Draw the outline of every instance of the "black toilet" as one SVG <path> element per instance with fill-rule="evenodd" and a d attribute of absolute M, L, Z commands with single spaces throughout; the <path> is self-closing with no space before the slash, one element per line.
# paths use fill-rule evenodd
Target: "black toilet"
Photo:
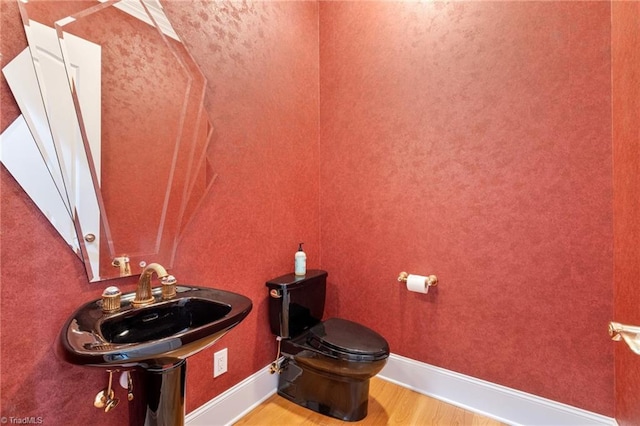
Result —
<path fill-rule="evenodd" d="M 281 352 L 285 358 L 281 368 L 278 384 L 278 394 L 300 405 L 322 414 L 346 421 L 359 421 L 367 415 L 370 378 L 377 374 L 384 366 L 389 355 L 388 342 L 376 332 L 360 324 L 340 318 L 332 318 L 322 321 L 325 300 L 327 272 L 320 270 L 308 270 L 305 276 L 285 275 L 266 282 L 270 290 L 269 307 L 269 318 L 272 333 L 281 337 Z"/>

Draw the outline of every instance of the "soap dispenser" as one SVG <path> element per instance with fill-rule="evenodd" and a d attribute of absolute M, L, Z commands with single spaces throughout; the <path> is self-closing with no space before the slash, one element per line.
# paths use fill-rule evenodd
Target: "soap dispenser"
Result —
<path fill-rule="evenodd" d="M 294 274 L 297 276 L 304 276 L 306 273 L 306 255 L 301 246 L 305 243 L 299 243 L 298 251 L 295 253 Z"/>

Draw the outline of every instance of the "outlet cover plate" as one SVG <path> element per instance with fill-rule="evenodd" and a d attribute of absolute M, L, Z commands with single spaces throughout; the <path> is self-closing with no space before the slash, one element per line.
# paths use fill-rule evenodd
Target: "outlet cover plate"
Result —
<path fill-rule="evenodd" d="M 227 347 L 223 349 L 214 353 L 214 363 L 213 378 L 217 377 L 227 372 L 228 364 L 228 352 Z"/>

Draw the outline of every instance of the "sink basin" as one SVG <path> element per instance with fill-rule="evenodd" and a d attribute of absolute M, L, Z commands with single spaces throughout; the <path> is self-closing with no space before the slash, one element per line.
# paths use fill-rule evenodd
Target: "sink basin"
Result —
<path fill-rule="evenodd" d="M 104 367 L 139 367 L 146 368 L 161 367 L 182 360 L 211 345 L 243 320 L 252 309 L 252 302 L 247 297 L 231 292 L 209 288 L 180 285 L 176 287 L 176 297 L 166 301 L 161 300 L 160 288 L 154 289 L 153 294 L 156 300 L 153 304 L 137 308 L 131 306 L 135 293 L 122 294 L 121 310 L 114 313 L 103 313 L 102 300 L 98 299 L 83 305 L 65 323 L 61 335 L 62 346 L 66 360 L 74 364 Z"/>
<path fill-rule="evenodd" d="M 231 310 L 231 306 L 222 303 L 190 297 L 166 303 L 155 304 L 142 309 L 132 310 L 106 319 L 100 323 L 101 334 L 107 342 L 114 344 L 133 343 L 140 343 L 167 338 L 178 334 L 204 326 L 224 318 Z"/>

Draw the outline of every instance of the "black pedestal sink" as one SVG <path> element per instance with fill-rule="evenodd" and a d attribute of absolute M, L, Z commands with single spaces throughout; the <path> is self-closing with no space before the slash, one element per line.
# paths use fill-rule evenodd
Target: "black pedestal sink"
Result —
<path fill-rule="evenodd" d="M 103 313 L 102 299 L 95 300 L 84 305 L 74 312 L 64 325 L 61 334 L 61 342 L 65 359 L 72 364 L 100 367 L 110 370 L 131 370 L 139 391 L 131 417 L 131 424 L 160 425 L 180 425 L 184 423 L 184 386 L 186 370 L 186 358 L 211 345 L 243 320 L 253 308 L 250 298 L 232 292 L 202 287 L 178 285 L 174 299 L 162 300 L 160 289 L 153 289 L 155 303 L 135 308 L 130 305 L 135 293 L 122 294 L 121 308 L 115 313 Z"/>

